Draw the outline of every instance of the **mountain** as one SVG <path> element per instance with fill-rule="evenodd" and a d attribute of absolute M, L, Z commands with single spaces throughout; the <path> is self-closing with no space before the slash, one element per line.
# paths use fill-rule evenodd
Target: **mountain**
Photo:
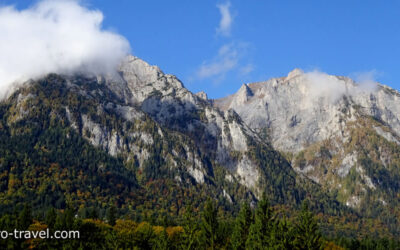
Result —
<path fill-rule="evenodd" d="M 367 94 L 368 88 L 360 90 L 354 82 L 347 78 L 330 76 L 335 81 L 342 81 L 348 94 L 338 92 L 333 100 L 326 93 L 312 92 L 313 99 L 309 102 L 307 75 L 297 69 L 286 77 L 262 83 L 243 85 L 237 94 L 218 100 L 209 100 L 204 92 L 192 94 L 177 77 L 170 75 L 134 56 L 128 56 L 121 64 L 117 73 L 105 75 L 61 75 L 51 74 L 22 84 L 0 104 L 0 210 L 7 214 L 20 209 L 28 202 L 40 217 L 50 206 L 59 209 L 73 208 L 83 218 L 95 208 L 103 219 L 109 207 L 117 207 L 119 216 L 130 217 L 137 221 L 167 218 L 180 218 L 189 204 L 199 211 L 208 198 L 217 201 L 223 214 L 236 213 L 241 203 L 246 202 L 254 206 L 264 193 L 273 205 L 282 208 L 289 216 L 305 199 L 324 223 L 323 232 L 333 235 L 337 232 L 353 233 L 348 223 L 358 223 L 361 232 L 369 231 L 371 221 L 382 224 L 382 231 L 397 236 L 398 190 L 398 151 L 396 127 L 396 102 L 399 94 L 388 87 L 379 86 L 379 91 Z M 370 167 L 364 164 L 379 164 Z M 393 98 L 385 101 L 386 96 Z"/>
<path fill-rule="evenodd" d="M 204 93 L 194 94 L 187 90 L 175 76 L 164 74 L 158 67 L 152 66 L 136 57 L 130 56 L 123 61 L 117 74 L 94 76 L 75 75 L 71 76 L 50 74 L 40 79 L 26 82 L 0 104 L 0 163 L 1 181 L 0 194 L 2 211 L 11 211 L 29 201 L 38 212 L 52 206 L 61 209 L 67 207 L 82 208 L 80 212 L 85 213 L 88 207 L 97 207 L 103 215 L 108 206 L 116 205 L 122 214 L 127 213 L 141 217 L 149 209 L 155 214 L 180 214 L 183 207 L 190 203 L 199 206 L 210 197 L 219 201 L 226 211 L 234 211 L 242 201 L 255 203 L 264 192 L 273 204 L 291 204 L 296 208 L 307 195 L 314 201 L 314 206 L 327 211 L 341 211 L 339 202 L 320 192 L 316 184 L 297 175 L 285 158 L 242 121 L 233 110 L 221 111 L 213 106 Z"/>
<path fill-rule="evenodd" d="M 276 78 L 263 82 L 244 84 L 236 94 L 214 101 L 214 106 L 222 110 L 234 110 L 250 128 L 254 130 L 276 149 L 283 154 L 297 173 L 305 176 L 319 184 L 326 193 L 330 193 L 343 204 L 369 215 L 381 216 L 383 212 L 399 214 L 400 184 L 400 93 L 390 87 L 370 82 L 358 83 L 347 77 L 334 76 L 316 72 L 305 73 L 296 68 L 285 77 Z"/>

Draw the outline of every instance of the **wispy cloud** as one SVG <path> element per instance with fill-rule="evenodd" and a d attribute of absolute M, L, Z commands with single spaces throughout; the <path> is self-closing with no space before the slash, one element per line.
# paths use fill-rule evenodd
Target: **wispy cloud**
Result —
<path fill-rule="evenodd" d="M 246 65 L 242 67 L 241 66 L 239 73 L 242 75 L 247 75 L 252 72 L 254 71 L 254 65 L 250 63 Z"/>
<path fill-rule="evenodd" d="M 377 70 L 374 69 L 369 71 L 355 72 L 350 75 L 350 76 L 356 80 L 358 82 L 367 82 L 371 81 L 375 82 L 376 77 L 380 75 Z"/>
<path fill-rule="evenodd" d="M 224 78 L 225 74 L 230 71 L 238 67 L 239 60 L 245 53 L 248 45 L 241 43 L 229 43 L 231 44 L 226 44 L 222 46 L 219 50 L 217 55 L 210 61 L 203 62 L 203 63 L 198 70 L 196 76 L 201 79 L 207 78 L 214 77 L 219 80 Z"/>
<path fill-rule="evenodd" d="M 217 54 L 211 59 L 205 61 L 200 65 L 192 79 L 202 79 L 211 78 L 212 81 L 217 83 L 225 79 L 226 73 L 234 73 L 241 78 L 254 70 L 254 65 L 250 63 L 246 59 L 250 45 L 248 42 L 236 42 L 231 39 L 231 42 L 223 44 L 219 49 Z M 218 35 L 229 37 L 233 21 L 233 16 L 231 10 L 231 3 L 229 0 L 222 4 L 218 4 L 217 7 L 221 14 L 221 19 L 219 25 L 216 30 Z"/>
<path fill-rule="evenodd" d="M 350 75 L 350 77 L 354 78 L 358 86 L 357 91 L 357 93 L 363 92 L 366 93 L 372 93 L 377 91 L 378 89 L 378 84 L 377 80 L 376 80 L 378 76 L 382 75 L 382 72 L 378 72 L 378 71 L 374 69 L 374 70 L 360 72 L 356 72 Z"/>
<path fill-rule="evenodd" d="M 219 10 L 221 15 L 221 19 L 219 25 L 217 29 L 217 34 L 219 34 L 223 36 L 229 36 L 231 32 L 231 28 L 233 21 L 233 16 L 230 9 L 231 7 L 231 3 L 228 1 L 222 4 L 218 4 L 217 7 Z"/>

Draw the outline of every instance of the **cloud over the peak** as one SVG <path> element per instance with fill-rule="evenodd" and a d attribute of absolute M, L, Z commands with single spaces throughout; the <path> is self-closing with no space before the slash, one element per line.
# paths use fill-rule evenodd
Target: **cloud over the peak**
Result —
<path fill-rule="evenodd" d="M 229 1 L 228 1 L 223 4 L 218 4 L 217 7 L 219 10 L 221 15 L 221 19 L 219 25 L 217 29 L 217 33 L 222 35 L 225 36 L 229 36 L 230 34 L 231 28 L 233 21 L 233 17 L 230 10 L 231 5 Z"/>
<path fill-rule="evenodd" d="M 84 73 L 108 73 L 114 70 L 125 55 L 129 53 L 130 49 L 128 41 L 120 35 L 102 29 L 103 14 L 97 10 L 92 10 L 82 6 L 78 0 L 44 0 L 26 9 L 18 10 L 12 6 L 0 7 L 0 98 L 4 96 L 14 83 L 42 76 L 48 73 L 60 73 L 65 74 L 77 72 Z"/>
<path fill-rule="evenodd" d="M 303 84 L 300 88 L 301 92 L 309 97 L 310 102 L 322 100 L 326 100 L 329 102 L 334 103 L 344 96 L 356 96 L 360 95 L 373 93 L 377 90 L 378 84 L 374 78 L 375 73 L 373 71 L 361 73 L 356 73 L 356 80 L 354 83 L 349 77 L 338 77 L 333 75 L 329 75 L 323 72 L 316 70 L 310 72 L 304 73 L 300 73 L 305 76 L 305 80 Z"/>

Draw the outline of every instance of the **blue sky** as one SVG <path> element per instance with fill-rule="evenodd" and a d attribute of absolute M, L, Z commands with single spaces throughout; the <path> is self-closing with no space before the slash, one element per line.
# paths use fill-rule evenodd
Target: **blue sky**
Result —
<path fill-rule="evenodd" d="M 200 1 L 124 0 L 113 1 L 105 0 L 84 0 L 83 4 L 92 9 L 100 9 L 105 17 L 103 24 L 104 28 L 117 32 L 129 40 L 133 54 L 152 64 L 158 65 L 164 72 L 176 75 L 193 92 L 204 90 L 212 99 L 235 93 L 243 83 L 267 80 L 272 77 L 284 76 L 294 68 L 301 68 L 307 72 L 315 69 L 331 74 L 351 76 L 364 72 L 373 72 L 377 81 L 400 90 L 399 60 L 400 56 L 400 1 L 347 0 L 325 1 L 241 1 L 237 0 L 223 1 L 204 0 Z M 19 8 L 24 8 L 33 1 L 16 1 L 0 0 L 0 4 L 14 4 Z"/>

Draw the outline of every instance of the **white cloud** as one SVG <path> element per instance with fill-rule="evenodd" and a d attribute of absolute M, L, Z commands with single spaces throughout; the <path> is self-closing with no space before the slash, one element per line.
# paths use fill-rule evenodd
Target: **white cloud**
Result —
<path fill-rule="evenodd" d="M 231 4 L 229 1 L 223 4 L 218 4 L 217 7 L 219 10 L 221 15 L 221 19 L 219 25 L 219 26 L 217 29 L 217 33 L 222 35 L 225 36 L 229 36 L 231 31 L 231 27 L 233 22 L 233 17 L 230 10 Z"/>
<path fill-rule="evenodd" d="M 254 71 L 254 65 L 250 63 L 240 68 L 240 74 L 242 75 L 246 75 Z"/>
<path fill-rule="evenodd" d="M 360 94 L 371 93 L 377 90 L 377 83 L 374 79 L 374 71 L 363 73 L 357 73 L 356 81 L 354 85 L 354 83 L 343 78 L 332 75 L 329 75 L 323 72 L 315 70 L 314 71 L 305 73 L 304 74 L 306 80 L 300 89 L 302 92 L 308 96 L 311 102 L 318 101 L 322 98 L 332 103 L 338 101 L 341 97 L 345 95 L 350 96 L 355 96 Z"/>
<path fill-rule="evenodd" d="M 235 68 L 238 64 L 241 48 L 241 46 L 236 45 L 232 43 L 230 44 L 225 44 L 219 49 L 218 54 L 214 59 L 209 62 L 204 62 L 200 67 L 197 72 L 197 77 L 201 79 L 206 78 L 213 77 L 220 78 L 224 76 L 228 72 Z"/>
<path fill-rule="evenodd" d="M 210 60 L 203 62 L 196 72 L 195 79 L 213 78 L 213 82 L 218 82 L 223 80 L 228 72 L 235 71 L 241 77 L 249 74 L 254 70 L 254 66 L 250 63 L 244 64 L 243 59 L 247 53 L 250 44 L 245 42 L 236 42 L 232 41 L 220 47 L 216 56 Z M 217 7 L 220 11 L 221 15 L 221 19 L 216 33 L 225 36 L 230 36 L 231 27 L 233 22 L 233 16 L 231 12 L 231 4 L 229 0 L 222 4 L 218 4 Z"/>
<path fill-rule="evenodd" d="M 307 80 L 305 83 L 308 88 L 306 91 L 310 98 L 310 99 L 315 101 L 322 97 L 327 100 L 331 102 L 336 102 L 339 98 L 348 93 L 348 89 L 344 80 L 339 79 L 335 76 L 329 75 L 325 73 L 316 70 L 311 72 L 305 73 L 305 76 Z"/>
<path fill-rule="evenodd" d="M 376 80 L 376 76 L 379 75 L 377 71 L 375 70 L 370 70 L 372 71 L 358 72 L 357 72 L 353 74 L 356 82 L 357 82 L 361 91 L 368 92 L 368 93 L 376 91 L 378 88 L 378 84 Z"/>
<path fill-rule="evenodd" d="M 129 53 L 130 49 L 128 41 L 120 35 L 102 29 L 103 14 L 97 10 L 91 10 L 84 7 L 76 0 L 44 0 L 31 7 L 23 10 L 18 10 L 11 6 L 0 7 L 0 98 L 4 97 L 14 82 L 19 82 L 39 77 L 51 72 L 65 74 L 76 72 L 97 74 L 102 73 L 109 73 L 114 70 L 124 56 Z"/>

